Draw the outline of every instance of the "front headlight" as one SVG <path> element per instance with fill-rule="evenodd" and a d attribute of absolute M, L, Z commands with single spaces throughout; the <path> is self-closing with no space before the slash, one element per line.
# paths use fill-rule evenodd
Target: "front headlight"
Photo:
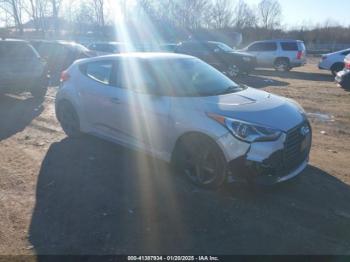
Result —
<path fill-rule="evenodd" d="M 282 132 L 279 130 L 254 124 L 239 120 L 226 117 L 219 115 L 208 113 L 208 116 L 223 125 L 237 138 L 244 141 L 249 143 L 263 141 L 275 141 L 281 136 Z"/>

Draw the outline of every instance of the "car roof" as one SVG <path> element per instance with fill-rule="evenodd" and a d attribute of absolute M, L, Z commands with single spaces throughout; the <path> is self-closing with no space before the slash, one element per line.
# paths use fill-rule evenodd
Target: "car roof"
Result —
<path fill-rule="evenodd" d="M 7 42 L 12 43 L 10 42 L 23 43 L 28 43 L 28 41 L 20 39 L 0 39 L 0 42 Z"/>
<path fill-rule="evenodd" d="M 107 44 L 116 45 L 116 44 L 120 45 L 124 45 L 126 43 L 120 42 L 106 42 L 100 41 L 102 42 L 93 42 L 89 44 Z"/>
<path fill-rule="evenodd" d="M 257 43 L 272 42 L 303 42 L 302 40 L 288 39 L 273 39 L 271 40 L 262 40 L 253 42 L 253 43 Z"/>
<path fill-rule="evenodd" d="M 149 61 L 162 60 L 172 60 L 193 59 L 198 59 L 196 58 L 188 55 L 172 53 L 152 52 L 133 52 L 129 53 L 113 54 L 109 55 L 101 56 L 90 58 L 79 60 L 78 63 L 82 62 L 93 61 L 102 61 L 106 59 L 130 59 L 145 60 Z"/>

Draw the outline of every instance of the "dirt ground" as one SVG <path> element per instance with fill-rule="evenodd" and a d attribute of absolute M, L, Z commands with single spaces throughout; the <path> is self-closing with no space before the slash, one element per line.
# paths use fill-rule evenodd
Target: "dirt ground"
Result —
<path fill-rule="evenodd" d="M 55 118 L 53 107 L 55 88 L 51 88 L 43 103 L 37 102 L 28 96 L 4 96 L 0 98 L 0 254 L 202 254 L 350 254 L 350 93 L 336 86 L 329 72 L 318 71 L 314 59 L 307 66 L 288 73 L 277 73 L 271 70 L 259 70 L 252 76 L 240 78 L 241 82 L 295 99 L 308 111 L 313 127 L 313 143 L 310 165 L 298 179 L 289 183 L 262 190 L 254 190 L 245 185 L 230 185 L 217 192 L 198 189 L 179 176 L 171 174 L 168 165 L 160 161 L 88 136 L 77 140 L 66 138 Z"/>

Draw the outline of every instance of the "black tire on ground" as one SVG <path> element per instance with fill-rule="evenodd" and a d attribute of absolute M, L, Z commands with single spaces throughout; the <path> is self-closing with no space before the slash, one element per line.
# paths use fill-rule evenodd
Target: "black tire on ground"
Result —
<path fill-rule="evenodd" d="M 284 71 L 282 72 L 290 71 L 291 69 L 289 60 L 286 58 L 277 58 L 274 63 L 274 67 L 276 71 Z"/>
<path fill-rule="evenodd" d="M 332 75 L 335 76 L 337 75 L 337 73 L 344 69 L 344 63 L 336 63 L 332 65 L 331 70 Z"/>
<path fill-rule="evenodd" d="M 226 180 L 227 174 L 227 163 L 222 151 L 214 141 L 205 135 L 195 134 L 191 134 L 181 139 L 176 147 L 172 161 L 172 163 L 178 172 L 185 175 L 190 181 L 203 188 L 212 189 L 216 189 L 223 185 Z"/>
<path fill-rule="evenodd" d="M 63 101 L 65 102 L 61 102 L 58 106 L 57 113 L 57 117 L 60 123 L 62 128 L 68 137 L 75 138 L 81 136 L 80 125 L 80 121 L 78 115 L 72 105 L 68 102 Z"/>

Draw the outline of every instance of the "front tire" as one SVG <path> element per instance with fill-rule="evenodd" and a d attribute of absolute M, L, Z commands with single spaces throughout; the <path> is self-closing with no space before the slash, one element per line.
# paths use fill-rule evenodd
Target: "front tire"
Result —
<path fill-rule="evenodd" d="M 81 136 L 80 125 L 80 121 L 78 115 L 73 107 L 70 103 L 66 102 L 62 102 L 58 107 L 58 119 L 64 132 L 65 132 L 68 137 L 75 138 Z"/>
<path fill-rule="evenodd" d="M 227 164 L 223 152 L 213 140 L 203 135 L 193 134 L 195 135 L 189 135 L 180 141 L 179 145 L 175 152 L 175 156 L 174 163 L 178 171 L 185 175 L 187 179 L 188 179 L 199 187 L 210 189 L 215 189 L 221 187 L 226 180 L 227 174 Z"/>

